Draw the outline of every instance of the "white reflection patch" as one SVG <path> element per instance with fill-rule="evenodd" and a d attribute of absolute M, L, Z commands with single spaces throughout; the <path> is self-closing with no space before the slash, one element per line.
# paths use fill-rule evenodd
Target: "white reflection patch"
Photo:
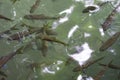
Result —
<path fill-rule="evenodd" d="M 101 28 L 99 28 L 99 31 L 102 37 L 103 36 L 105 35 L 103 29 Z"/>
<path fill-rule="evenodd" d="M 84 76 L 80 75 L 77 77 L 77 80 L 95 80 L 91 77 L 86 76 L 88 75 L 82 75 Z"/>
<path fill-rule="evenodd" d="M 91 25 L 89 25 L 88 28 L 93 28 L 93 26 Z"/>
<path fill-rule="evenodd" d="M 76 26 L 73 26 L 71 30 L 70 30 L 68 34 L 68 38 L 70 38 L 79 26 L 78 25 L 74 25 Z"/>
<path fill-rule="evenodd" d="M 42 71 L 42 73 L 55 74 L 56 72 L 56 71 L 60 70 L 59 64 L 60 65 L 64 62 L 59 60 L 56 62 L 55 62 L 52 64 L 48 66 L 43 66 Z"/>
<path fill-rule="evenodd" d="M 90 49 L 88 43 L 84 43 L 81 47 L 80 45 L 80 49 L 82 46 L 83 49 L 79 51 L 81 52 L 77 52 L 71 55 L 68 56 L 72 57 L 74 60 L 78 61 L 79 65 L 83 65 L 91 56 L 91 53 L 94 51 Z"/>
<path fill-rule="evenodd" d="M 62 19 L 61 17 L 58 21 L 53 22 L 52 28 L 54 29 L 59 25 L 69 20 L 69 17 L 70 15 L 73 11 L 75 6 L 73 5 L 71 6 L 70 7 L 70 8 L 63 11 L 59 13 L 61 15 L 65 13 L 65 15 Z"/>
<path fill-rule="evenodd" d="M 88 33 L 84 33 L 84 37 L 86 38 L 91 36 L 92 35 Z"/>
<path fill-rule="evenodd" d="M 55 71 L 51 71 L 46 67 L 41 71 L 45 73 L 55 74 Z"/>
<path fill-rule="evenodd" d="M 14 17 L 16 16 L 16 12 L 14 7 L 13 9 L 13 13 Z"/>

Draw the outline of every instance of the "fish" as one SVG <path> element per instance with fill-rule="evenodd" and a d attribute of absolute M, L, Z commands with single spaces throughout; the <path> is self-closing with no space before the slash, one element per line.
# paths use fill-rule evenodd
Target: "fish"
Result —
<path fill-rule="evenodd" d="M 65 65 L 68 65 L 73 61 L 75 60 L 71 57 L 69 57 L 65 63 Z"/>
<path fill-rule="evenodd" d="M 85 9 L 83 9 L 82 13 L 89 13 L 91 11 L 95 10 L 97 8 L 94 6 L 90 6 L 86 7 Z"/>
<path fill-rule="evenodd" d="M 24 37 L 28 36 L 30 33 L 27 31 L 22 31 L 24 32 L 19 32 L 14 34 L 8 37 L 10 38 L 6 39 L 10 41 L 14 40 L 18 40 L 18 41 Z"/>
<path fill-rule="evenodd" d="M 0 79 L 1 80 L 7 80 L 3 77 L 1 78 Z"/>
<path fill-rule="evenodd" d="M 11 0 L 14 5 L 16 2 L 17 1 L 21 1 L 19 0 Z"/>
<path fill-rule="evenodd" d="M 115 15 L 117 12 L 117 10 L 120 5 L 120 2 L 112 11 L 105 20 L 103 24 L 101 24 L 101 25 L 103 29 L 103 31 L 106 31 L 112 23 L 113 21 L 113 19 Z"/>
<path fill-rule="evenodd" d="M 3 19 L 9 21 L 13 21 L 13 20 L 2 15 L 0 15 L 0 19 Z"/>
<path fill-rule="evenodd" d="M 101 80 L 102 77 L 108 68 L 109 67 L 105 67 L 97 73 L 93 78 L 95 80 Z"/>
<path fill-rule="evenodd" d="M 82 13 L 90 13 L 88 12 L 93 11 L 97 9 L 97 7 L 93 5 L 94 6 L 91 5 L 89 6 L 87 6 L 84 10 L 83 8 Z M 99 3 L 97 5 L 98 7 L 102 7 L 104 5 L 110 2 L 111 1 L 105 1 L 107 2 Z"/>
<path fill-rule="evenodd" d="M 50 42 L 54 42 L 62 44 L 65 46 L 68 46 L 68 44 L 59 40 L 55 37 L 53 36 L 44 35 L 40 38 L 42 39 Z"/>
<path fill-rule="evenodd" d="M 105 67 L 97 73 L 93 78 L 95 80 L 100 80 L 108 68 L 108 66 L 112 63 L 112 59 L 106 66 L 102 66 Z"/>
<path fill-rule="evenodd" d="M 0 57 L 0 69 L 11 59 L 17 54 L 20 54 L 22 49 L 23 49 L 24 46 L 21 47 L 17 49 L 17 50 L 12 52 L 5 56 Z"/>
<path fill-rule="evenodd" d="M 103 57 L 101 57 L 97 59 L 92 61 L 88 61 L 88 62 L 81 66 L 80 65 L 74 68 L 73 71 L 73 72 L 77 72 L 87 68 L 92 65 L 105 58 Z"/>
<path fill-rule="evenodd" d="M 16 25 L 15 25 L 9 29 L 2 32 L 0 32 L 0 38 L 4 38 L 3 37 L 2 35 L 7 34 L 11 34 L 11 30 L 18 30 L 16 27 L 15 29 Z"/>
<path fill-rule="evenodd" d="M 99 51 L 104 51 L 110 47 L 116 42 L 120 35 L 120 32 L 116 32 L 113 36 L 103 43 L 99 49 Z"/>
<path fill-rule="evenodd" d="M 107 66 L 112 69 L 120 70 L 120 66 L 112 64 L 106 65 L 108 64 L 105 64 L 99 63 L 100 66 Z"/>
<path fill-rule="evenodd" d="M 34 13 L 34 15 L 30 14 L 31 15 L 25 15 L 24 18 L 30 20 L 55 20 L 61 18 L 58 16 L 59 17 L 54 17 L 46 16 L 43 14 L 39 14 L 35 15 Z"/>
<path fill-rule="evenodd" d="M 43 56 L 46 57 L 46 54 L 48 50 L 48 46 L 46 41 L 42 40 L 42 42 L 41 51 Z"/>
<path fill-rule="evenodd" d="M 40 1 L 42 0 L 36 0 L 34 4 L 32 6 L 30 10 L 30 13 L 32 13 L 37 9 L 40 4 Z"/>
<path fill-rule="evenodd" d="M 4 72 L 0 70 L 0 75 L 6 77 L 8 76 L 4 73 Z"/>

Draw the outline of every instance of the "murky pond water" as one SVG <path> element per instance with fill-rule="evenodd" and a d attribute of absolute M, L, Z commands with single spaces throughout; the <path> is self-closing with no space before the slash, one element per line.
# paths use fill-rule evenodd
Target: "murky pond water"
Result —
<path fill-rule="evenodd" d="M 120 26 L 119 17 L 120 17 L 119 13 L 120 11 L 118 6 L 120 2 L 119 0 L 1 0 L 0 3 L 0 57 L 1 55 L 0 62 L 0 66 L 1 70 L 0 77 L 1 80 L 55 80 L 108 80 L 106 79 L 113 80 L 119 80 L 120 76 L 120 71 L 119 46 L 120 48 L 119 37 Z"/>

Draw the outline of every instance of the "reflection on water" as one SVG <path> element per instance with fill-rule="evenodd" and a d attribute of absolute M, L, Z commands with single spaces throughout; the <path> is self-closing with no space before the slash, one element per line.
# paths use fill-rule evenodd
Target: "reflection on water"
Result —
<path fill-rule="evenodd" d="M 75 6 L 74 5 L 70 6 L 70 8 L 60 12 L 59 14 L 61 15 L 64 14 L 66 15 L 62 18 L 60 18 L 60 20 L 53 22 L 53 29 L 54 29 L 60 25 L 61 24 L 69 20 L 69 18 L 74 9 Z"/>
<path fill-rule="evenodd" d="M 73 55 L 68 55 L 71 57 L 77 61 L 78 61 L 79 65 L 83 65 L 91 56 L 91 53 L 94 51 L 90 49 L 88 43 L 85 43 L 80 46 L 79 45 L 73 46 L 76 48 L 77 52 L 72 54 Z"/>
<path fill-rule="evenodd" d="M 2 20 L 0 20 L 0 24 L 1 28 L 0 31 L 2 32 L 8 29 L 15 24 L 22 21 L 23 22 L 29 25 L 31 29 L 38 27 L 42 28 L 40 27 L 45 23 L 49 23 L 52 27 L 52 29 L 56 30 L 56 32 L 60 33 L 54 37 L 54 35 L 49 35 L 53 38 L 47 38 L 48 42 L 47 45 L 48 52 L 46 57 L 42 57 L 40 49 L 39 51 L 36 46 L 39 45 L 41 50 L 41 42 L 36 44 L 35 42 L 31 42 L 32 47 L 34 48 L 28 48 L 31 46 L 28 46 L 24 53 L 24 54 L 17 55 L 2 68 L 5 72 L 9 76 L 8 79 L 13 80 L 66 80 L 93 80 L 92 78 L 98 71 L 101 67 L 96 64 L 89 68 L 85 69 L 86 73 L 82 74 L 84 73 L 82 71 L 76 72 L 76 73 L 72 71 L 76 64 L 79 64 L 80 66 L 84 65 L 84 63 L 90 59 L 95 57 L 96 58 L 106 55 L 107 58 L 103 60 L 103 63 L 108 63 L 106 62 L 113 58 L 116 65 L 118 62 L 118 65 L 120 55 L 119 54 L 119 49 L 120 45 L 118 40 L 117 43 L 112 46 L 110 46 L 109 50 L 105 50 L 104 52 L 100 52 L 98 49 L 102 44 L 100 40 L 106 41 L 109 38 L 115 33 L 119 31 L 119 25 L 116 29 L 116 27 L 114 23 L 109 30 L 105 32 L 102 29 L 100 21 L 101 19 L 103 22 L 108 15 L 114 8 L 110 7 L 112 3 L 114 7 L 120 2 L 120 0 L 67 0 L 53 0 L 41 0 L 41 3 L 37 10 L 33 13 L 31 14 L 44 14 L 50 16 L 54 16 L 58 15 L 62 16 L 60 19 L 52 21 L 44 20 L 36 20 L 38 21 L 31 20 L 27 20 L 22 17 L 29 13 L 30 9 L 33 4 L 35 0 L 32 1 L 28 0 L 20 0 L 15 3 L 11 8 L 12 8 L 10 12 L 8 11 L 11 9 L 5 7 L 1 7 L 0 10 L 0 14 L 5 15 L 11 16 L 11 12 L 12 13 L 12 17 L 15 21 L 11 22 Z M 10 34 L 3 34 L 2 37 L 6 37 L 6 38 L 0 41 L 1 47 L 0 45 L 1 56 L 17 48 L 19 46 L 24 45 L 27 43 L 22 43 L 11 41 L 9 45 L 3 42 L 9 42 L 5 39 L 7 38 L 11 35 L 19 32 L 19 30 L 15 30 L 17 31 L 14 31 Z M 68 42 L 69 45 L 66 46 L 60 45 L 57 43 L 52 42 L 52 40 L 55 41 L 58 40 Z M 111 74 L 107 72 L 103 78 L 102 80 L 106 80 L 106 75 L 107 74 L 107 79 L 108 77 L 112 77 L 115 79 L 116 75 L 110 76 Z M 68 57 L 75 61 L 70 61 L 71 65 L 64 65 L 65 62 Z M 12 3 L 8 0 L 0 2 L 0 6 L 5 5 L 6 5 L 6 1 L 9 5 L 10 4 Z M 95 8 L 95 10 L 87 10 L 87 14 L 82 12 L 85 8 L 90 9 L 92 8 L 88 6 L 91 6 Z M 109 1 L 113 1 L 108 4 L 102 6 L 102 7 L 97 4 L 99 3 L 106 2 Z M 115 20 L 114 22 L 119 22 L 119 19 L 117 21 L 116 18 L 120 18 L 119 17 L 119 14 L 116 14 Z M 20 26 L 19 27 L 20 31 L 25 30 L 27 29 Z M 24 42 L 28 42 L 28 39 L 25 37 L 23 37 Z M 26 67 L 31 64 L 31 67 Z M 32 36 L 28 38 L 31 40 Z M 43 33 L 47 33 L 44 31 L 43 29 Z M 117 10 L 119 13 L 119 8 Z M 92 68 L 94 68 L 94 72 L 93 70 Z M 112 70 L 110 70 L 111 72 L 112 73 Z M 27 77 L 27 79 L 24 78 Z M 43 40 L 43 35 L 42 38 Z M 116 70 L 115 73 L 117 72 Z"/>

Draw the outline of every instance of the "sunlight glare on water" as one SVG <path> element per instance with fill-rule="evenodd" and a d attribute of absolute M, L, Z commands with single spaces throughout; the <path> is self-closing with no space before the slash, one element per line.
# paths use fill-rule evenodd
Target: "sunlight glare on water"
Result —
<path fill-rule="evenodd" d="M 75 5 L 71 5 L 73 6 L 69 6 L 71 7 L 65 10 L 60 12 L 59 14 L 61 15 L 65 13 L 65 15 L 62 19 L 61 17 L 60 20 L 56 21 L 54 21 L 52 26 L 54 27 L 52 27 L 53 29 L 57 28 L 57 26 L 69 20 L 69 18 L 74 9 Z"/>
<path fill-rule="evenodd" d="M 77 29 L 78 28 L 80 27 L 77 25 L 76 25 L 72 27 L 68 34 L 68 38 L 70 38 Z"/>
<path fill-rule="evenodd" d="M 58 72 L 60 69 L 60 67 L 59 66 L 64 62 L 59 60 L 55 63 L 55 62 L 51 65 L 47 66 L 43 66 L 42 73 L 55 74 L 57 70 Z"/>
<path fill-rule="evenodd" d="M 79 50 L 80 48 L 84 48 L 82 50 L 70 55 L 68 55 L 74 59 L 74 60 L 78 61 L 79 65 L 83 65 L 91 56 L 91 54 L 93 51 L 94 50 L 90 49 L 88 43 L 85 42 L 82 46 L 79 46 Z"/>
<path fill-rule="evenodd" d="M 79 75 L 77 78 L 77 80 L 94 80 L 92 77 L 86 77 L 83 79 L 83 75 Z"/>

